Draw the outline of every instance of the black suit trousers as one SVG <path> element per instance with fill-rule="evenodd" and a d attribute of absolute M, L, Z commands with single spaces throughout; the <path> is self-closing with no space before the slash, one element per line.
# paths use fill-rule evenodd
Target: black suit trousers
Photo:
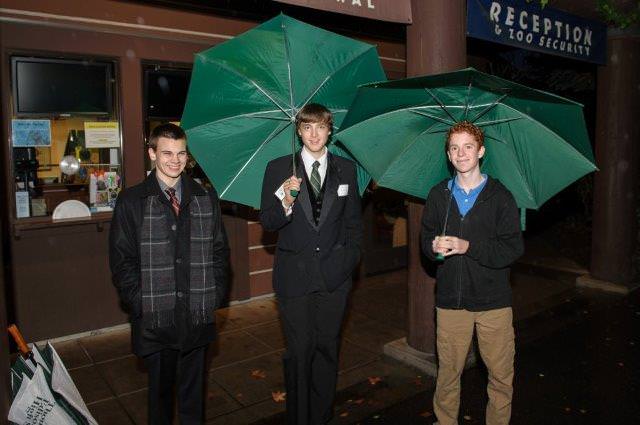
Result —
<path fill-rule="evenodd" d="M 332 418 L 337 379 L 340 332 L 351 284 L 346 283 L 333 292 L 327 292 L 320 277 L 317 273 L 307 294 L 296 297 L 278 297 L 278 304 L 288 349 L 283 356 L 283 362 L 287 395 L 287 425 L 316 425 L 325 424 Z"/>
<path fill-rule="evenodd" d="M 204 423 L 204 386 L 206 346 L 201 346 L 186 352 L 172 349 L 164 349 L 144 357 L 149 376 L 148 407 L 148 424 L 153 425 L 169 425 L 173 424 L 174 408 L 174 387 L 177 379 L 177 400 L 179 424 L 184 425 L 199 425 Z"/>

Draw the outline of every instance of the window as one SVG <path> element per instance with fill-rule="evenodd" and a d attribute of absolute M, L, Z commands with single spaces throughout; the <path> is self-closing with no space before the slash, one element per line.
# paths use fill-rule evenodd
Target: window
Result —
<path fill-rule="evenodd" d="M 186 66 L 176 66 L 153 64 L 144 64 L 143 69 L 143 91 L 145 122 L 145 144 L 144 148 L 145 168 L 149 172 L 153 166 L 147 154 L 147 146 L 149 135 L 154 128 L 162 123 L 171 122 L 179 125 L 185 103 L 191 76 L 191 69 Z"/>
<path fill-rule="evenodd" d="M 51 58 L 24 56 L 11 56 L 12 111 L 11 134 L 12 168 L 14 180 L 15 212 L 17 218 L 48 216 L 63 201 L 74 199 L 84 203 L 94 212 L 111 211 L 122 185 L 121 133 L 118 112 L 114 62 L 89 58 Z"/>

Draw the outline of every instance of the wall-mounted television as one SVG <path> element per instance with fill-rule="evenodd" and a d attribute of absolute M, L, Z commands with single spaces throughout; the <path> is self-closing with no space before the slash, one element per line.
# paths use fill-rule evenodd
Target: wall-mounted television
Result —
<path fill-rule="evenodd" d="M 113 64 L 109 62 L 23 57 L 13 56 L 11 60 L 12 70 L 13 98 L 14 114 L 19 116 L 56 115 L 111 115 L 113 107 L 112 96 L 112 85 Z"/>
<path fill-rule="evenodd" d="M 174 68 L 170 69 L 158 67 L 150 67 L 145 70 L 144 81 L 146 115 L 148 119 L 165 120 L 180 120 L 185 104 L 191 76 L 191 70 L 187 69 L 178 69 Z"/>

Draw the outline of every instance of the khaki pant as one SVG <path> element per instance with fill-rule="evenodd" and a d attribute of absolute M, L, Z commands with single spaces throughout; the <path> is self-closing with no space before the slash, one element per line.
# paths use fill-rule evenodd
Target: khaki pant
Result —
<path fill-rule="evenodd" d="M 457 425 L 460 400 L 460 379 L 472 339 L 474 326 L 477 332 L 479 349 L 489 374 L 487 390 L 489 400 L 486 410 L 486 425 L 499 425 L 508 424 L 510 420 L 513 389 L 512 384 L 514 373 L 514 358 L 515 350 L 512 311 L 511 307 L 482 312 L 472 312 L 465 310 L 437 309 L 437 346 L 439 363 L 437 380 L 433 403 L 434 411 L 440 425 Z"/>

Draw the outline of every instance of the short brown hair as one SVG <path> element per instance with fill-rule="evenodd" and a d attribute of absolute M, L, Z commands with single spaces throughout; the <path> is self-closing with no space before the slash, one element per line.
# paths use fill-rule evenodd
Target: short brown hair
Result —
<path fill-rule="evenodd" d="M 300 109 L 296 116 L 296 129 L 298 129 L 302 123 L 326 123 L 331 129 L 333 126 L 333 115 L 329 109 L 322 105 L 317 103 L 310 103 L 305 105 L 302 109 Z"/>
<path fill-rule="evenodd" d="M 445 151 L 448 151 L 450 143 L 451 138 L 453 134 L 465 132 L 473 136 L 478 144 L 478 149 L 484 146 L 484 135 L 482 130 L 477 126 L 470 122 L 465 120 L 457 123 L 448 130 L 446 138 Z"/>
<path fill-rule="evenodd" d="M 162 137 L 174 140 L 186 140 L 187 138 L 186 134 L 182 128 L 172 123 L 167 123 L 156 126 L 153 130 L 150 135 L 148 143 L 148 147 L 155 151 L 157 149 L 157 145 L 158 139 Z"/>

